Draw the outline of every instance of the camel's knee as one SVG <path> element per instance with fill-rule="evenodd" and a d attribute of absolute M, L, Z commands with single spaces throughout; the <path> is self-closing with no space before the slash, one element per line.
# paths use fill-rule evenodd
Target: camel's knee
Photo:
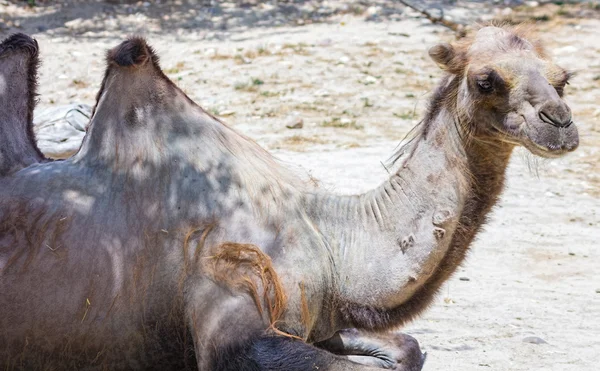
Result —
<path fill-rule="evenodd" d="M 402 353 L 401 370 L 404 371 L 420 371 L 422 368 L 426 358 L 426 353 L 422 352 L 417 339 L 412 336 L 402 333 L 396 333 L 394 336 L 394 340 Z"/>

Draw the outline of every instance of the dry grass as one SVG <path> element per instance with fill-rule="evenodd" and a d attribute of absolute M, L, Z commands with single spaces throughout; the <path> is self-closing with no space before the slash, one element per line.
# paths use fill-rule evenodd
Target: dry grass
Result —
<path fill-rule="evenodd" d="M 70 85 L 75 88 L 80 89 L 87 88 L 89 85 L 86 81 L 78 79 L 73 79 Z"/>
<path fill-rule="evenodd" d="M 238 91 L 253 92 L 255 92 L 259 90 L 259 86 L 264 85 L 264 81 L 262 79 L 258 78 L 252 78 L 248 81 L 246 81 L 235 83 L 234 85 L 234 89 Z"/>
<path fill-rule="evenodd" d="M 328 120 L 324 121 L 321 125 L 322 127 L 345 128 L 357 130 L 360 130 L 364 128 L 363 126 L 356 123 L 356 120 L 352 120 L 345 118 L 344 118 L 335 117 L 330 120 Z"/>
<path fill-rule="evenodd" d="M 171 74 L 176 74 L 180 72 L 185 66 L 185 63 L 181 61 L 179 62 L 177 62 L 175 66 L 170 68 L 164 69 L 164 71 L 163 72 L 168 75 Z"/>
<path fill-rule="evenodd" d="M 308 145 L 323 144 L 327 143 L 327 141 L 320 137 L 314 136 L 293 135 L 289 137 L 284 138 L 283 140 L 279 142 L 280 145 L 286 147 L 292 147 L 292 149 L 296 150 L 303 149 L 301 148 Z"/>

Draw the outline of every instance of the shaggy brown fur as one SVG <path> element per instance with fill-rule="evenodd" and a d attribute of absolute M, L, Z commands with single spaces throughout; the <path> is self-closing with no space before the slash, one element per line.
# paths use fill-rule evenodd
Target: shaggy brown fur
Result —
<path fill-rule="evenodd" d="M 251 295 L 261 315 L 264 311 L 261 304 L 264 299 L 266 303 L 270 324 L 270 330 L 279 335 L 295 337 L 277 329 L 276 325 L 286 308 L 287 299 L 281 282 L 273 267 L 270 257 L 262 252 L 259 247 L 249 244 L 228 242 L 220 244 L 216 249 L 213 256 L 208 257 L 211 263 L 205 269 L 205 273 L 212 277 L 216 282 L 221 283 L 235 290 L 244 290 Z M 255 280 L 259 282 L 263 292 L 262 299 L 259 294 L 259 288 Z"/>

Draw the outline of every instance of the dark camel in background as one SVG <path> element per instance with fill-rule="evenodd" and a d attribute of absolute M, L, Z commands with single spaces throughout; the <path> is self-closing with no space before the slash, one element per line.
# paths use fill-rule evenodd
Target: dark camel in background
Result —
<path fill-rule="evenodd" d="M 87 135 L 78 153 L 65 161 L 46 162 L 36 148 L 31 128 L 37 44 L 23 35 L 7 39 L 0 48 L 0 74 L 12 91 L 0 90 L 2 107 L 0 147 L 2 151 L 0 182 L 0 369 L 111 369 L 291 370 L 420 370 L 424 359 L 414 338 L 391 331 L 417 316 L 428 306 L 444 281 L 458 268 L 502 190 L 507 163 L 514 147 L 521 144 L 539 156 L 557 157 L 577 148 L 578 134 L 562 95 L 569 73 L 552 63 L 539 45 L 516 29 L 488 27 L 479 30 L 474 38 L 456 45 L 442 44 L 430 49 L 430 55 L 446 72 L 414 137 L 393 157 L 395 172 L 380 187 L 358 196 L 337 196 L 315 188 L 293 175 L 254 142 L 236 132 L 198 107 L 161 72 L 155 52 L 140 38 L 131 38 L 107 53 L 108 66 Z"/>

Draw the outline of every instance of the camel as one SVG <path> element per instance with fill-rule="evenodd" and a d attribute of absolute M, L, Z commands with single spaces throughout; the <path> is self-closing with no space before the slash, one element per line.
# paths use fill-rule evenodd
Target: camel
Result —
<path fill-rule="evenodd" d="M 250 139 L 239 134 L 195 104 L 162 73 L 155 51 L 141 37 L 128 39 L 107 53 L 107 67 L 88 130 L 79 152 L 64 161 L 33 163 L 0 176 L 0 327 L 0 365 L 4 369 L 187 369 L 210 370 L 421 370 L 424 359 L 416 339 L 394 331 L 426 309 L 441 286 L 460 265 L 502 191 L 507 163 L 515 146 L 522 145 L 537 156 L 558 157 L 578 148 L 578 132 L 562 94 L 570 74 L 552 62 L 540 44 L 519 28 L 482 27 L 473 38 L 453 44 L 438 44 L 428 54 L 445 72 L 432 97 L 424 120 L 416 127 L 414 136 L 391 157 L 393 174 L 376 189 L 354 196 L 337 196 L 300 179 Z M 27 141 L 35 140 L 26 129 Z"/>

